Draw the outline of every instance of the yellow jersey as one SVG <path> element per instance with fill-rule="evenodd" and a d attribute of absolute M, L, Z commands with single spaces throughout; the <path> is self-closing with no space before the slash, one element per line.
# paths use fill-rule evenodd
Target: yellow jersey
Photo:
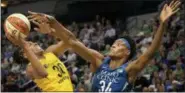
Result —
<path fill-rule="evenodd" d="M 40 59 L 41 64 L 44 66 L 48 74 L 49 75 L 45 78 L 39 79 L 34 79 L 34 81 L 37 85 L 42 91 L 47 91 L 48 93 L 48 91 L 52 92 L 59 91 L 71 91 L 69 92 L 73 91 L 73 87 L 68 71 L 63 63 L 52 53 L 44 53 L 44 57 L 46 58 Z"/>

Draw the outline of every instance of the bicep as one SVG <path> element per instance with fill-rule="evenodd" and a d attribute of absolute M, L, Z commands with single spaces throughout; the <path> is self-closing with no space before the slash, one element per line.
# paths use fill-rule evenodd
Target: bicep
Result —
<path fill-rule="evenodd" d="M 49 46 L 46 50 L 46 52 L 51 52 L 58 56 L 61 54 L 62 54 L 67 50 L 68 46 L 65 44 L 63 43 L 65 42 L 60 41 L 60 42 L 54 45 Z"/>
<path fill-rule="evenodd" d="M 93 57 L 94 56 L 100 60 L 101 61 L 95 61 L 97 62 L 93 64 L 93 67 L 99 67 L 102 63 L 101 59 L 102 61 L 104 57 L 102 54 L 95 50 L 91 49 L 88 50 L 92 53 Z"/>
<path fill-rule="evenodd" d="M 74 51 L 84 59 L 87 61 L 92 62 L 90 63 L 94 66 L 96 66 L 96 63 L 98 63 L 102 60 L 99 59 L 99 57 L 95 56 L 93 51 L 92 53 L 92 49 L 87 48 L 84 44 L 77 40 L 71 40 L 73 41 L 69 41 L 71 42 L 71 46 Z"/>
<path fill-rule="evenodd" d="M 145 67 L 149 62 L 151 58 L 145 55 L 141 55 L 139 58 L 130 63 L 126 69 L 128 73 L 132 76 L 135 76 L 143 70 L 144 67 L 145 69 Z"/>

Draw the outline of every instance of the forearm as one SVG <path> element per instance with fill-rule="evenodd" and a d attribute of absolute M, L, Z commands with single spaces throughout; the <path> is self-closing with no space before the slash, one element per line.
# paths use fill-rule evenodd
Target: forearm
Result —
<path fill-rule="evenodd" d="M 165 29 L 165 23 L 163 23 L 161 22 L 159 27 L 155 35 L 151 45 L 148 49 L 148 52 L 147 50 L 146 55 L 150 56 L 151 57 L 159 47 L 161 43 L 162 39 Z"/>
<path fill-rule="evenodd" d="M 36 71 L 40 74 L 39 75 L 43 76 L 47 76 L 47 72 L 40 62 L 39 61 L 39 60 L 33 52 L 28 48 L 24 47 L 24 50 L 28 59 L 31 63 L 31 64 L 35 71 Z"/>
<path fill-rule="evenodd" d="M 155 52 L 159 47 L 161 43 L 163 34 L 165 29 L 163 28 L 165 28 L 165 24 L 164 23 L 160 23 L 160 25 L 155 35 L 151 45 L 146 52 L 143 52 L 145 53 L 141 55 L 136 61 L 135 65 L 134 66 L 133 65 L 134 69 L 139 68 L 137 69 L 138 71 L 142 70 L 142 68 L 146 66 L 146 65 L 151 59 L 154 55 Z"/>
<path fill-rule="evenodd" d="M 71 39 L 76 39 L 75 35 L 67 29 L 61 24 L 56 20 L 54 20 L 51 25 L 51 27 L 55 29 L 55 31 L 54 36 L 55 36 L 61 39 L 66 43 L 68 43 L 68 40 Z"/>
<path fill-rule="evenodd" d="M 91 64 L 96 64 L 96 67 L 97 65 L 96 63 L 98 63 L 98 65 L 99 67 L 99 59 L 95 57 L 94 56 L 84 44 L 79 41 L 78 40 L 73 33 L 68 30 L 61 24 L 56 20 L 51 24 L 52 25 L 50 26 L 56 30 L 55 35 L 56 36 L 61 39 L 62 39 L 64 43 L 68 45 L 68 47 L 72 48 L 73 50 L 74 51 L 78 54 L 84 59 L 88 61 L 90 61 L 93 63 Z"/>

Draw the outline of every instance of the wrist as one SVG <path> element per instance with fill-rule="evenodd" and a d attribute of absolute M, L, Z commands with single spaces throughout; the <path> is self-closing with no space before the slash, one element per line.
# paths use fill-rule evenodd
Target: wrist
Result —
<path fill-rule="evenodd" d="M 22 45 L 22 47 L 24 50 L 28 50 L 30 48 L 26 47 L 28 46 Z"/>
<path fill-rule="evenodd" d="M 45 15 L 45 16 L 49 21 L 50 24 L 52 24 L 56 22 L 56 21 L 55 17 L 49 15 Z"/>
<path fill-rule="evenodd" d="M 166 21 L 159 20 L 160 24 L 164 25 L 166 22 Z"/>
<path fill-rule="evenodd" d="M 24 50 L 28 50 L 29 48 L 27 44 L 27 42 L 25 42 L 21 44 L 21 46 Z"/>

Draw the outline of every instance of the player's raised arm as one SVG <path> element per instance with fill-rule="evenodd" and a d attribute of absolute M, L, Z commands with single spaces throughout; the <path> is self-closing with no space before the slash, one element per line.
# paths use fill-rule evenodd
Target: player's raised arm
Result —
<path fill-rule="evenodd" d="M 72 32 L 67 29 L 61 24 L 56 20 L 53 20 L 51 24 L 51 27 L 55 29 L 56 30 L 53 34 L 58 37 L 59 37 L 63 40 L 67 40 L 65 41 L 64 41 L 67 45 L 73 49 L 74 51 L 86 60 L 92 63 L 93 67 L 95 67 L 95 68 L 100 66 L 101 64 L 101 60 L 102 60 L 104 56 L 95 50 L 87 48 L 83 43 L 78 40 Z"/>
<path fill-rule="evenodd" d="M 47 52 L 51 52 L 55 54 L 56 56 L 60 56 L 59 55 L 64 53 L 69 47 L 69 46 L 62 41 L 61 41 L 56 44 L 50 46 L 44 51 Z M 37 27 L 33 29 L 35 30 L 43 33 L 46 32 L 50 32 L 51 33 L 52 31 L 52 34 L 55 30 L 54 29 L 50 27 L 50 25 L 45 22 L 39 23 L 40 20 L 37 21 L 39 22 L 34 21 L 32 22 L 38 26 L 38 29 Z M 58 38 L 56 37 L 55 37 L 56 39 Z"/>
<path fill-rule="evenodd" d="M 40 31 L 40 32 L 46 34 L 44 33 L 48 33 L 54 35 L 54 36 L 59 38 L 62 39 L 65 44 L 69 45 L 70 49 L 71 48 L 78 54 L 83 58 L 88 61 L 92 63 L 92 64 L 95 68 L 100 66 L 101 65 L 101 61 L 103 58 L 103 56 L 101 54 L 94 50 L 92 50 L 88 48 L 75 37 L 73 33 L 72 33 L 61 24 L 54 18 L 50 16 L 38 13 L 32 12 L 28 12 L 32 15 L 28 17 L 30 20 L 31 21 L 38 26 L 40 26 L 44 24 L 45 21 L 45 24 L 50 24 L 50 26 L 55 30 L 51 31 L 43 30 L 45 32 Z M 34 29 L 38 31 L 40 30 L 36 29 Z M 99 55 L 98 57 L 96 56 Z M 40 20 L 40 24 L 39 22 Z"/>
<path fill-rule="evenodd" d="M 76 39 L 74 35 L 69 31 L 53 17 L 45 14 L 39 13 L 29 11 L 27 12 L 31 15 L 27 18 L 37 26 L 40 28 L 38 29 L 39 28 L 34 28 L 34 30 L 38 31 L 44 34 L 52 34 L 52 35 L 61 39 L 66 43 L 69 43 L 69 41 L 67 40 L 72 39 Z"/>
<path fill-rule="evenodd" d="M 31 63 L 31 64 L 34 69 L 40 76 L 45 77 L 48 75 L 47 71 L 45 69 L 39 61 L 39 60 L 32 50 L 29 48 L 29 43 L 20 37 L 20 33 L 19 32 L 19 37 L 15 38 L 17 37 L 11 35 L 7 33 L 6 34 L 7 38 L 13 43 L 17 45 L 19 45 L 19 47 L 23 48 L 23 50 L 26 55 L 28 59 Z"/>
<path fill-rule="evenodd" d="M 165 31 L 165 26 L 168 19 L 180 9 L 178 8 L 180 4 L 180 2 L 176 0 L 173 0 L 169 5 L 165 4 L 160 14 L 160 24 L 159 28 L 158 28 L 153 40 L 151 45 L 146 52 L 142 55 L 136 60 L 134 61 L 136 62 L 131 63 L 127 68 L 128 73 L 134 76 L 143 69 L 153 56 L 155 51 L 158 49 L 161 43 L 164 31 Z"/>

